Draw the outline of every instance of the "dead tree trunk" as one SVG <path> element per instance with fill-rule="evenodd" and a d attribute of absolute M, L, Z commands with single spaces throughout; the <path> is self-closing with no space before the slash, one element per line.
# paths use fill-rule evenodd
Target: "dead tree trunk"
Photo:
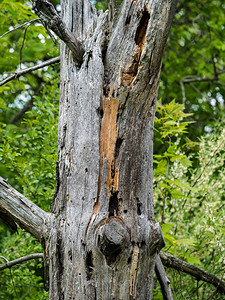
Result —
<path fill-rule="evenodd" d="M 45 0 L 33 1 L 35 11 L 42 19 L 64 42 L 61 46 L 61 94 L 60 101 L 58 147 L 59 159 L 57 181 L 57 187 L 51 214 L 42 224 L 46 224 L 42 241 L 49 267 L 49 299 L 152 299 L 152 283 L 156 254 L 164 245 L 160 227 L 154 220 L 152 185 L 153 123 L 163 51 L 168 35 L 175 8 L 175 0 L 127 0 L 117 9 L 114 1 L 109 2 L 110 11 L 98 13 L 89 0 L 62 0 L 62 19 L 58 16 L 50 3 Z"/>
<path fill-rule="evenodd" d="M 152 194 L 152 156 L 154 111 L 158 87 L 162 56 L 174 9 L 174 3 L 170 1 L 125 1 L 119 12 L 114 11 L 109 14 L 114 17 L 112 22 L 109 17 L 108 12 L 98 15 L 92 5 L 86 1 L 63 1 L 63 19 L 77 38 L 84 41 L 85 54 L 82 63 L 75 61 L 71 52 L 63 43 L 61 50 L 61 94 L 59 120 L 59 189 L 53 209 L 54 217 L 49 240 L 50 276 L 50 299 L 150 299 L 156 251 L 162 247 L 163 241 L 159 227 L 154 221 Z"/>

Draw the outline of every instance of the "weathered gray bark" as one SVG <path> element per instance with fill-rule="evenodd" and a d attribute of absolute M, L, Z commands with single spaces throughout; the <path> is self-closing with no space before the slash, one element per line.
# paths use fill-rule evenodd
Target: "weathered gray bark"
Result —
<path fill-rule="evenodd" d="M 82 41 L 85 52 L 82 63 L 76 61 L 66 45 L 62 43 L 61 52 L 61 87 L 58 148 L 59 152 L 59 185 L 52 211 L 55 216 L 52 220 L 50 236 L 47 242 L 50 268 L 50 299 L 150 299 L 152 295 L 152 283 L 156 253 L 164 245 L 159 225 L 155 224 L 152 197 L 152 158 L 154 110 L 157 95 L 162 56 L 175 8 L 175 1 L 168 0 L 150 1 L 145 0 L 135 1 L 125 0 L 118 14 L 103 13 L 98 15 L 94 7 L 86 0 L 67 0 L 62 2 L 62 17 L 67 28 L 72 31 L 78 40 Z M 112 15 L 116 16 L 112 22 Z"/>
<path fill-rule="evenodd" d="M 135 1 L 125 0 L 121 7 L 117 8 L 114 0 L 110 1 L 111 12 L 99 13 L 88 0 L 62 0 L 62 17 L 58 15 L 51 4 L 46 0 L 32 0 L 34 8 L 46 26 L 52 29 L 66 43 L 61 45 L 61 88 L 58 145 L 59 159 L 56 190 L 51 214 L 46 213 L 13 189 L 1 178 L 0 187 L 0 209 L 41 241 L 44 249 L 44 256 L 49 264 L 49 299 L 151 299 L 153 275 L 156 257 L 164 243 L 160 227 L 154 219 L 152 184 L 152 161 L 154 111 L 157 96 L 162 56 L 175 8 L 176 0 L 143 0 Z"/>
<path fill-rule="evenodd" d="M 10 186 L 1 176 L 0 178 L 0 212 L 7 216 L 9 218 L 8 222 L 12 221 L 20 225 L 20 227 L 31 233 L 34 236 L 41 242 L 43 242 L 47 239 L 48 235 L 48 227 L 50 215 L 41 209 L 36 205 Z"/>
<path fill-rule="evenodd" d="M 167 276 L 161 260 L 159 256 L 157 256 L 155 266 L 155 270 L 158 280 L 160 284 L 163 297 L 163 299 L 169 300 L 173 300 L 173 297 L 170 285 L 170 281 Z"/>

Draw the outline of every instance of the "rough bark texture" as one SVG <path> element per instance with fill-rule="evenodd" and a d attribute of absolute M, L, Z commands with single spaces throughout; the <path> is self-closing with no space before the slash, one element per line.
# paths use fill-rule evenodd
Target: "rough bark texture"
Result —
<path fill-rule="evenodd" d="M 156 254 L 163 246 L 163 239 L 159 225 L 155 224 L 152 197 L 152 159 L 154 111 L 158 88 L 162 56 L 175 8 L 175 1 L 168 0 L 150 1 L 145 0 L 135 1 L 125 0 L 118 13 L 104 13 L 98 14 L 92 4 L 85 0 L 65 0 L 62 4 L 62 17 L 66 26 L 83 43 L 85 51 L 82 64 L 78 66 L 67 46 L 62 43 L 61 52 L 61 90 L 58 145 L 59 155 L 59 182 L 58 191 L 51 210 L 55 216 L 52 220 L 50 236 L 47 243 L 50 267 L 50 299 L 150 299 L 152 295 L 152 283 Z"/>
<path fill-rule="evenodd" d="M 10 223 L 15 222 L 20 225 L 20 227 L 31 233 L 33 235 L 41 242 L 42 242 L 47 238 L 48 234 L 48 224 L 50 216 L 49 214 L 45 212 L 36 205 L 31 201 L 14 189 L 0 176 L 0 217 L 6 219 L 4 216 L 7 216 L 7 221 L 10 226 Z"/>

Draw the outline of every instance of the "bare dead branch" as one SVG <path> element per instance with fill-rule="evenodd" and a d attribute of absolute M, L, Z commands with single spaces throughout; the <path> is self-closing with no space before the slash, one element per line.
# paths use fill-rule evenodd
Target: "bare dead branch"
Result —
<path fill-rule="evenodd" d="M 2 35 L 1 34 L 0 39 L 6 35 L 14 31 L 16 31 L 16 30 L 21 28 L 27 25 L 29 25 L 35 22 L 40 20 L 40 18 L 36 18 L 38 19 L 34 19 L 30 21 L 28 21 L 21 25 L 13 29 L 6 32 Z"/>
<path fill-rule="evenodd" d="M 47 235 L 48 226 L 49 214 L 44 211 L 13 188 L 0 176 L 0 211 L 6 214 L 18 224 L 22 228 L 29 232 L 34 236 L 40 241 L 44 237 Z"/>
<path fill-rule="evenodd" d="M 81 43 L 67 27 L 61 17 L 57 12 L 54 7 L 52 3 L 47 0 L 33 0 L 32 2 L 34 11 L 40 18 L 44 25 L 46 27 L 50 28 L 69 48 L 72 52 L 74 57 L 78 62 L 82 62 L 83 60 L 84 51 L 82 43 Z"/>
<path fill-rule="evenodd" d="M 10 261 L 6 261 L 8 262 L 2 265 L 0 265 L 0 271 L 5 269 L 7 268 L 11 268 L 11 267 L 20 263 L 34 259 L 41 258 L 43 259 L 44 256 L 43 253 L 37 253 L 33 254 L 21 257 L 17 259 Z M 0 258 L 6 259 L 4 257 L 0 256 Z"/>
<path fill-rule="evenodd" d="M 170 281 L 168 278 L 164 268 L 161 260 L 159 256 L 158 255 L 156 259 L 155 270 L 156 274 L 160 284 L 162 293 L 163 295 L 163 299 L 166 300 L 173 300 L 173 297 L 172 292 L 170 286 Z"/>
<path fill-rule="evenodd" d="M 27 73 L 31 72 L 44 67 L 52 64 L 60 62 L 60 56 L 58 56 L 58 57 L 50 59 L 38 65 L 16 72 L 12 75 L 8 77 L 2 81 L 0 82 L 0 86 L 1 86 L 16 78 L 18 78 L 23 75 Z"/>
<path fill-rule="evenodd" d="M 202 82 L 218 82 L 218 78 L 213 77 L 211 78 L 203 78 L 195 76 L 187 76 L 183 78 L 181 82 L 184 83 Z"/>
<path fill-rule="evenodd" d="M 29 25 L 25 28 L 24 33 L 22 44 L 21 48 L 20 49 L 20 66 L 21 68 L 22 60 L 22 53 L 25 41 L 26 37 L 26 34 L 28 29 L 31 24 L 27 24 Z"/>
<path fill-rule="evenodd" d="M 194 277 L 198 280 L 200 281 L 200 280 L 211 284 L 215 287 L 216 287 L 218 292 L 222 294 L 225 294 L 225 282 L 220 279 L 214 275 L 207 272 L 197 267 L 179 259 L 168 253 L 163 252 L 161 251 L 159 255 L 161 259 L 164 266 L 172 268 L 190 275 Z"/>
<path fill-rule="evenodd" d="M 17 30 L 18 29 L 22 28 L 27 25 L 29 26 L 33 23 L 37 21 L 41 21 L 41 19 L 39 18 L 35 19 L 34 19 L 30 21 L 28 21 L 21 25 L 13 29 L 6 32 L 2 35 L 1 34 L 0 39 L 6 35 L 12 32 Z M 59 50 L 59 45 L 57 41 L 51 32 L 47 27 L 46 29 L 47 31 L 52 40 Z M 43 23 L 42 25 L 44 26 Z"/>

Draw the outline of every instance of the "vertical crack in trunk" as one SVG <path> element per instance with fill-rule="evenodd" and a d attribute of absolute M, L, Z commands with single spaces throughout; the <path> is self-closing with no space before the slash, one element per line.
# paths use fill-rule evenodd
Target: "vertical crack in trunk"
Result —
<path fill-rule="evenodd" d="M 87 278 L 88 282 L 91 278 L 93 271 L 94 266 L 93 265 L 93 258 L 92 251 L 88 251 L 86 255 L 86 266 Z"/>
<path fill-rule="evenodd" d="M 63 259 L 62 242 L 62 237 L 61 237 L 59 232 L 57 236 L 56 247 L 56 258 L 57 256 L 56 263 L 58 264 L 57 273 L 57 284 L 59 299 L 62 300 L 64 299 L 64 295 L 62 283 L 62 278 L 64 270 L 63 265 Z"/>
<path fill-rule="evenodd" d="M 134 57 L 132 62 L 128 68 L 129 69 L 126 69 L 122 70 L 122 85 L 124 86 L 128 86 L 133 82 L 136 77 L 138 73 L 140 62 L 141 54 L 144 47 L 144 45 L 146 41 L 146 35 L 148 24 L 150 17 L 150 15 L 146 8 L 145 8 L 142 16 L 136 31 L 135 38 L 135 43 L 138 47 L 137 51 L 136 52 L 133 57 Z"/>

